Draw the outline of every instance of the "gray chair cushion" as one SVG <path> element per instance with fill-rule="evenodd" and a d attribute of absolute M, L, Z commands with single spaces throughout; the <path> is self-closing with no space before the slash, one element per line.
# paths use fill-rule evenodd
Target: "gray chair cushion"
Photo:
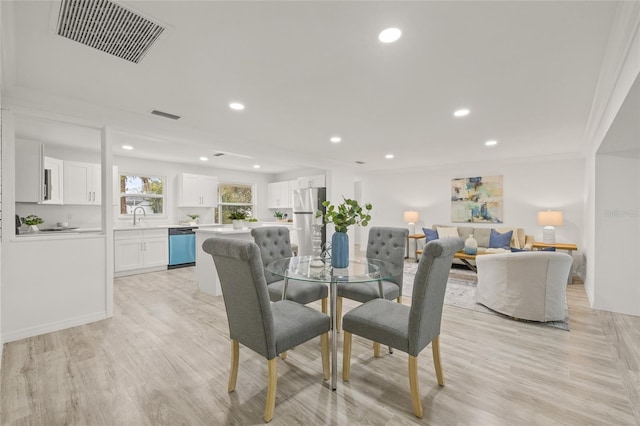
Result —
<path fill-rule="evenodd" d="M 273 359 L 279 354 L 312 338 L 330 330 L 330 318 L 318 311 L 290 301 L 270 302 L 258 245 L 250 241 L 221 238 L 209 238 L 203 244 L 203 250 L 212 255 L 220 279 L 227 315 L 231 340 L 236 340 L 269 360 Z"/>
<path fill-rule="evenodd" d="M 408 231 L 406 228 L 387 227 L 371 227 L 369 232 L 366 255 L 369 258 L 384 260 L 399 266 L 399 274 L 389 278 L 387 281 L 383 281 L 383 290 L 385 299 L 394 299 L 402 295 L 403 271 L 404 257 Z M 380 297 L 377 282 L 356 284 L 342 285 L 338 285 L 338 296 L 358 301 L 363 303 L 373 299 Z"/>
<path fill-rule="evenodd" d="M 343 330 L 395 348 L 415 356 L 440 334 L 441 315 L 448 275 L 455 252 L 461 250 L 464 244 L 460 238 L 449 238 L 430 241 L 426 244 L 419 262 L 414 282 L 411 308 L 386 300 L 374 299 L 348 312 L 343 318 Z"/>
<path fill-rule="evenodd" d="M 272 302 L 271 307 L 274 323 L 276 347 L 276 352 L 281 353 L 301 344 L 321 334 L 329 331 L 331 322 L 329 316 L 309 307 L 304 306 L 292 301 L 284 300 L 285 301 Z"/>
<path fill-rule="evenodd" d="M 349 311 L 343 318 L 343 329 L 357 335 L 397 349 L 405 352 L 409 352 L 409 319 L 410 307 L 389 300 L 381 299 L 374 299 Z M 384 327 L 384 331 L 380 332 L 380 327 Z"/>
<path fill-rule="evenodd" d="M 339 284 L 339 290 L 338 294 L 343 297 L 363 303 L 376 298 L 380 297 L 378 282 L 368 282 L 366 283 L 359 283 Z M 400 294 L 400 288 L 393 282 L 383 280 L 382 282 L 384 297 L 386 299 L 396 299 Z"/>
<path fill-rule="evenodd" d="M 328 286 L 322 283 L 298 281 L 296 280 L 289 280 L 287 288 L 286 300 L 291 300 L 304 305 L 328 297 Z M 282 298 L 282 294 L 284 286 L 284 280 L 280 280 L 272 283 L 268 285 L 269 296 L 271 301 L 280 301 Z"/>

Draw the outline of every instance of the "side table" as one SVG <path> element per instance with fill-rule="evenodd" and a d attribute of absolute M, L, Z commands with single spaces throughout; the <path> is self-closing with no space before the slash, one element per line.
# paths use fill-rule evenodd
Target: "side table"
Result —
<path fill-rule="evenodd" d="M 418 253 L 422 254 L 422 250 L 419 250 L 417 244 L 418 240 L 427 237 L 423 234 L 413 234 L 407 236 L 407 241 L 406 254 L 405 259 L 409 258 L 409 243 L 410 239 L 416 240 L 415 241 L 415 258 L 417 262 L 418 260 Z"/>

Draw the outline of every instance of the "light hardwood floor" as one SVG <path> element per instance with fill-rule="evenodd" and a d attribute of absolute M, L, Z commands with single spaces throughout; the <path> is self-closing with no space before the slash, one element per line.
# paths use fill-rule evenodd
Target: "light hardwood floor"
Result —
<path fill-rule="evenodd" d="M 419 354 L 418 370 L 424 417 L 421 421 L 413 416 L 407 376 L 407 355 L 398 351 L 374 360 L 371 344 L 354 335 L 350 383 L 339 382 L 335 393 L 323 382 L 319 338 L 291 350 L 286 360 L 278 360 L 278 384 L 274 425 L 346 424 L 397 425 L 421 424 L 440 425 L 640 425 L 640 318 L 590 310 L 582 284 L 568 287 L 571 332 L 563 331 L 445 305 L 440 343 L 446 387 L 437 386 L 430 349 Z M 244 425 L 261 423 L 266 395 L 267 369 L 265 360 L 242 346 L 236 392 L 227 394 L 230 348 L 223 299 L 197 292 L 193 267 L 115 279 L 115 315 L 108 320 L 6 344 L 4 350 L 1 377 L 1 421 L 7 425 Z M 345 299 L 345 311 L 355 305 Z"/>

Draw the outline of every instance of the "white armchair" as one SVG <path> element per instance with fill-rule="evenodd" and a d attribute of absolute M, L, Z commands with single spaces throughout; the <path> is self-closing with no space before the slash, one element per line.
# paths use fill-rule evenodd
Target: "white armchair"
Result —
<path fill-rule="evenodd" d="M 543 322 L 567 319 L 566 288 L 573 258 L 565 253 L 533 251 L 526 252 L 485 255 L 476 257 L 478 281 L 476 296 L 476 301 L 495 311 L 517 318 Z"/>

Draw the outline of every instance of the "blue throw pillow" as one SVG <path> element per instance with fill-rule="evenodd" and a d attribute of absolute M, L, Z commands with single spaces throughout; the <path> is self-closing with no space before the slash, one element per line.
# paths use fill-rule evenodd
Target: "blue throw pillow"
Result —
<path fill-rule="evenodd" d="M 422 228 L 423 230 L 423 232 L 426 237 L 426 242 L 439 239 L 439 234 L 438 236 L 437 230 L 432 229 L 428 228 Z"/>
<path fill-rule="evenodd" d="M 512 237 L 513 231 L 509 231 L 502 234 L 498 233 L 495 229 L 491 229 L 489 244 L 489 248 L 500 248 L 508 250 L 511 250 L 510 243 Z"/>

